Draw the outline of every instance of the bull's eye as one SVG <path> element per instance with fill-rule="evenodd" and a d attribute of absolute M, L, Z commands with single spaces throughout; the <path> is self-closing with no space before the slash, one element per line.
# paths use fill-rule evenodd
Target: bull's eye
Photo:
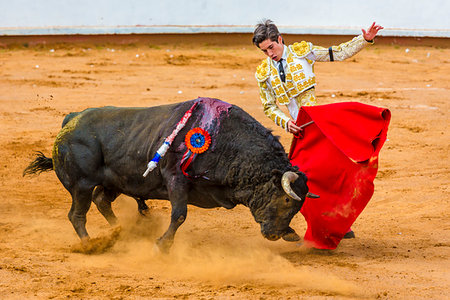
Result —
<path fill-rule="evenodd" d="M 289 203 L 290 201 L 290 199 L 289 198 L 285 198 L 286 203 Z"/>

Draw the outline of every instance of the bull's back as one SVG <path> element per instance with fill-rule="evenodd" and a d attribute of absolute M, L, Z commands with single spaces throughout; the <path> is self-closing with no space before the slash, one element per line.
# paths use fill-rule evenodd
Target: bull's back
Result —
<path fill-rule="evenodd" d="M 53 149 L 53 161 L 55 171 L 65 186 L 70 185 L 81 178 L 86 178 L 98 184 L 106 184 L 128 186 L 127 182 L 122 182 L 122 178 L 126 175 L 128 182 L 142 182 L 142 174 L 141 169 L 145 167 L 150 155 L 154 154 L 162 142 L 168 129 L 173 130 L 172 120 L 181 119 L 173 112 L 185 110 L 182 103 L 178 104 L 144 108 L 108 107 L 90 108 L 78 113 L 72 113 L 66 117 L 64 126 L 56 137 Z"/>
<path fill-rule="evenodd" d="M 123 143 L 130 140 L 129 136 L 134 136 L 135 132 L 147 130 L 151 131 L 160 124 L 163 119 L 169 116 L 175 105 L 166 105 L 166 106 L 134 108 L 135 107 L 115 107 L 111 106 L 96 108 L 89 108 L 81 112 L 72 112 L 65 117 L 62 124 L 62 128 L 58 134 L 54 146 L 55 155 L 58 155 L 58 151 L 57 146 L 67 143 L 82 142 L 93 140 L 107 144 L 113 139 L 113 142 Z"/>

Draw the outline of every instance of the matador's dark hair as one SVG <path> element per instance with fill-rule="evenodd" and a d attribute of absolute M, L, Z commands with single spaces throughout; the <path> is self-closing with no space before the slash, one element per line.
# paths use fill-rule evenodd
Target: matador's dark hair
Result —
<path fill-rule="evenodd" d="M 255 26 L 255 28 L 252 41 L 258 48 L 260 43 L 268 39 L 277 42 L 280 35 L 279 31 L 277 27 L 272 20 L 268 19 L 263 19 L 262 21 Z"/>

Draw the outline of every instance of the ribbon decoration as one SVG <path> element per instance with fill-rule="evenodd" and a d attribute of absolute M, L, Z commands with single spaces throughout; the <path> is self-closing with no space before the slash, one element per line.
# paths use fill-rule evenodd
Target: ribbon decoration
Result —
<path fill-rule="evenodd" d="M 186 171 L 186 170 L 195 158 L 197 154 L 200 154 L 206 151 L 209 147 L 211 143 L 211 138 L 208 132 L 201 128 L 197 127 L 197 128 L 192 129 L 186 134 L 185 141 L 187 148 L 186 152 L 184 154 L 180 163 L 180 167 L 183 173 L 186 177 L 191 178 L 191 177 Z"/>
<path fill-rule="evenodd" d="M 161 158 L 165 155 L 171 144 L 181 129 L 183 129 L 187 122 L 191 116 L 194 109 L 198 103 L 199 102 L 195 102 L 191 107 L 184 115 L 180 121 L 177 124 L 175 128 L 172 132 L 165 140 L 162 146 L 159 148 L 154 156 L 151 161 L 147 164 L 147 168 L 145 172 L 143 173 L 143 177 L 146 177 L 152 170 L 156 168 L 157 165 Z"/>

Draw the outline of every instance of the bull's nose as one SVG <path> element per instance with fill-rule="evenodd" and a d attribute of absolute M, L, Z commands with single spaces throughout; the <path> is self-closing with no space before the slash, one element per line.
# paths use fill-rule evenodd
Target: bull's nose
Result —
<path fill-rule="evenodd" d="M 279 239 L 279 238 L 278 236 L 274 234 L 269 234 L 271 235 L 266 236 L 267 239 L 273 241 L 275 241 Z"/>
<path fill-rule="evenodd" d="M 280 238 L 279 236 L 275 234 L 267 233 L 262 232 L 263 236 L 267 239 L 271 241 L 275 241 L 279 239 Z"/>

